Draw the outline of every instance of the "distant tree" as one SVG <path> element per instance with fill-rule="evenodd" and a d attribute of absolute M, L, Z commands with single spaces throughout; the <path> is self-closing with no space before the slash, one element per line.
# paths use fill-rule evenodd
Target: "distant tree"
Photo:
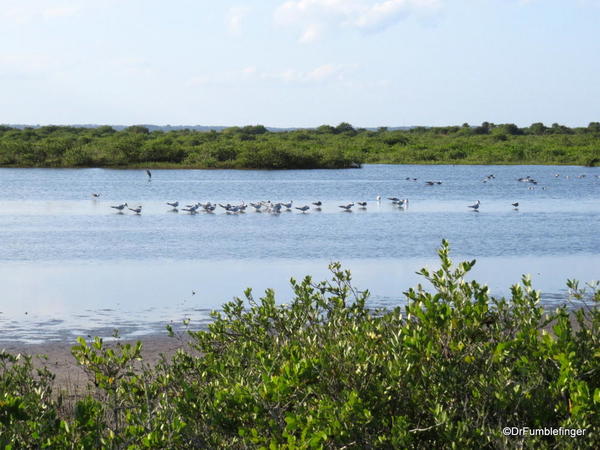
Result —
<path fill-rule="evenodd" d="M 539 122 L 531 124 L 527 131 L 529 133 L 527 134 L 538 135 L 542 135 L 546 133 L 547 129 L 547 127 L 543 124 L 544 123 Z"/>
<path fill-rule="evenodd" d="M 594 133 L 600 133 L 600 122 L 590 122 L 587 128 L 588 131 Z"/>
<path fill-rule="evenodd" d="M 124 131 L 128 133 L 139 134 L 149 134 L 150 132 L 148 128 L 140 125 L 135 125 L 133 126 L 127 127 Z"/>
<path fill-rule="evenodd" d="M 320 134 L 334 134 L 336 130 L 335 128 L 330 125 L 321 125 L 315 130 Z"/>
<path fill-rule="evenodd" d="M 350 124 L 346 122 L 342 122 L 335 127 L 335 132 L 338 133 L 351 132 L 355 132 L 355 131 L 354 127 Z"/>

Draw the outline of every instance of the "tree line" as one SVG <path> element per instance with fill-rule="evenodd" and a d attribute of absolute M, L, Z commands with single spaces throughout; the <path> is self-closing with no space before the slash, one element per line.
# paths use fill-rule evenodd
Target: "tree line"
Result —
<path fill-rule="evenodd" d="M 68 126 L 51 126 L 16 128 L 0 124 L 0 167 L 128 167 L 276 169 L 351 168 L 367 163 L 418 164 L 561 164 L 600 165 L 600 122 L 592 122 L 586 127 L 571 128 L 554 123 L 550 127 L 538 122 L 521 128 L 513 124 L 496 124 L 485 122 L 478 126 L 415 127 L 406 129 L 389 129 L 383 126 L 376 130 L 355 127 L 344 122 L 336 126 L 324 125 L 315 128 L 273 132 L 261 125 L 227 128 L 220 131 L 199 131 L 187 129 L 164 131 L 158 130 L 150 131 L 147 127 L 136 125 L 118 131 L 108 125 L 91 128 Z"/>

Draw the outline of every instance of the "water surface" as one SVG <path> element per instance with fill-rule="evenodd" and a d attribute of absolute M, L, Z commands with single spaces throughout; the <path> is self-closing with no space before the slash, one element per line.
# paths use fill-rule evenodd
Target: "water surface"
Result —
<path fill-rule="evenodd" d="M 208 321 L 208 312 L 251 285 L 257 292 L 274 286 L 283 301 L 289 298 L 288 278 L 311 274 L 318 278 L 327 277 L 327 264 L 337 259 L 353 271 L 357 285 L 372 292 L 372 305 L 391 306 L 400 303 L 403 291 L 420 281 L 414 272 L 424 265 L 435 265 L 435 252 L 442 238 L 450 239 L 455 259 L 478 258 L 473 277 L 489 284 L 494 294 L 503 295 L 522 273 L 530 273 L 549 307 L 565 301 L 564 283 L 568 277 L 587 281 L 600 278 L 600 201 L 600 170 L 596 168 L 537 166 L 399 166 L 369 165 L 357 170 L 271 171 L 191 170 L 154 170 L 151 183 L 143 170 L 67 169 L 0 169 L 0 330 L 0 341 L 70 339 L 76 334 L 108 334 L 117 327 L 127 336 L 160 331 L 167 322 L 190 316 L 198 327 Z M 231 216 L 218 209 L 216 214 L 189 214 L 171 211 L 164 202 L 177 200 L 182 204 L 204 201 L 235 203 L 263 200 L 290 201 L 297 207 L 318 200 L 325 202 L 321 211 L 302 214 L 295 210 L 277 215 L 249 212 Z M 109 206 L 123 202 L 143 206 L 143 215 L 119 214 Z M 364 200 L 369 201 L 367 209 L 344 213 L 337 205 Z M 397 209 L 384 199 L 391 196 L 410 199 L 409 208 Z M 535 185 L 515 180 L 529 175 L 539 182 Z M 480 212 L 474 212 L 465 206 L 481 200 Z M 426 180 L 440 180 L 443 184 L 427 187 Z M 102 193 L 98 200 L 92 200 L 91 192 Z M 374 200 L 378 194 L 384 198 L 379 204 Z M 519 201 L 518 211 L 510 204 Z M 482 182 L 491 173 L 495 178 Z"/>

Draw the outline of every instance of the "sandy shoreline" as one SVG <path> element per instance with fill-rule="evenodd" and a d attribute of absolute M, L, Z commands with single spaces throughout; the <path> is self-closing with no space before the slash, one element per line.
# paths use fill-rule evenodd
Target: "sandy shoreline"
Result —
<path fill-rule="evenodd" d="M 17 343 L 0 345 L 0 349 L 12 354 L 23 354 L 32 356 L 34 365 L 38 367 L 47 367 L 55 376 L 55 387 L 73 392 L 85 387 L 88 381 L 87 375 L 71 353 L 72 347 L 78 343 L 73 338 L 72 342 L 52 342 L 41 344 L 35 344 Z M 179 349 L 185 347 L 185 334 L 182 338 L 170 337 L 165 333 L 140 337 L 139 339 L 122 339 L 118 342 L 134 344 L 138 341 L 143 342 L 142 353 L 144 362 L 152 365 L 159 361 L 161 355 L 171 356 Z M 108 346 L 114 345 L 117 341 L 111 340 L 104 340 Z M 45 357 L 38 357 L 38 355 L 45 355 Z"/>

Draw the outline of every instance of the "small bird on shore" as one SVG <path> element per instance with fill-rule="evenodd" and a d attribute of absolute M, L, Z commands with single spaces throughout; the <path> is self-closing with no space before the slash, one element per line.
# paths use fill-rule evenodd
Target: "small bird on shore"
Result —
<path fill-rule="evenodd" d="M 381 201 L 381 197 L 379 194 L 376 198 L 376 201 L 379 202 Z"/>
<path fill-rule="evenodd" d="M 477 211 L 479 208 L 481 202 L 478 199 L 476 203 L 472 205 L 468 205 L 468 207 L 474 209 L 472 210 Z"/>
<path fill-rule="evenodd" d="M 358 205 L 362 208 L 366 208 L 367 204 L 366 200 L 365 202 L 357 202 Z"/>
<path fill-rule="evenodd" d="M 152 179 L 152 174 L 150 170 L 148 169 L 146 169 L 146 172 L 150 181 L 151 177 Z"/>
<path fill-rule="evenodd" d="M 91 194 L 94 199 L 95 197 L 95 199 L 100 197 L 102 195 L 99 193 L 93 193 Z"/>
<path fill-rule="evenodd" d="M 141 214 L 142 208 L 142 206 L 140 205 L 136 208 L 127 208 L 132 211 L 136 214 L 138 215 Z"/>
<path fill-rule="evenodd" d="M 516 209 L 518 209 L 519 205 L 519 202 L 514 202 L 516 203 L 512 203 L 512 206 Z"/>
<path fill-rule="evenodd" d="M 307 205 L 305 205 L 301 207 L 295 207 L 295 209 L 297 209 L 301 211 L 303 213 L 304 213 L 311 208 Z"/>
<path fill-rule="evenodd" d="M 318 202 L 312 202 L 312 204 L 318 208 L 320 208 L 322 206 L 322 202 L 320 201 L 316 201 Z"/>
<path fill-rule="evenodd" d="M 171 206 L 175 209 L 179 206 L 179 202 L 177 201 L 175 202 L 166 202 L 167 205 Z"/>
<path fill-rule="evenodd" d="M 350 204 L 344 205 L 340 205 L 338 206 L 348 212 L 351 212 L 351 209 L 354 205 L 354 203 L 350 203 Z"/>

